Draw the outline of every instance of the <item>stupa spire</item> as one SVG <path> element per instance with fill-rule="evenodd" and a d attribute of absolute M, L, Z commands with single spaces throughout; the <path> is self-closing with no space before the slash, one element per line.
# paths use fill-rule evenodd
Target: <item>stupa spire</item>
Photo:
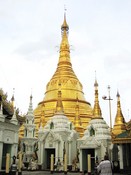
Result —
<path fill-rule="evenodd" d="M 33 113 L 33 109 L 32 98 L 33 98 L 31 93 L 30 97 L 30 101 L 28 111 L 28 115 L 31 115 L 33 119 L 34 116 Z"/>
<path fill-rule="evenodd" d="M 14 105 L 15 101 L 14 95 L 15 89 L 14 87 L 13 89 L 13 94 L 11 100 L 11 102 L 14 109 L 15 105 L 15 103 Z"/>
<path fill-rule="evenodd" d="M 0 95 L 0 121 L 4 122 L 5 120 L 5 118 L 3 114 L 3 108 L 2 97 Z"/>
<path fill-rule="evenodd" d="M 59 60 L 59 64 L 63 62 L 70 62 L 70 48 L 68 40 L 68 37 L 69 27 L 66 21 L 66 13 L 64 13 L 64 19 L 63 23 L 61 27 L 62 39 L 60 46 L 60 51 Z"/>
<path fill-rule="evenodd" d="M 117 113 L 116 114 L 115 121 L 113 129 L 113 133 L 116 135 L 120 134 L 121 133 L 126 130 L 125 120 L 123 114 L 122 113 L 120 99 L 120 95 L 118 91 L 117 92 L 117 96 L 116 94 L 117 100 Z"/>
<path fill-rule="evenodd" d="M 18 123 L 18 121 L 16 115 L 16 107 L 14 107 L 14 113 L 12 119 L 11 118 L 11 123 L 15 124 L 16 126 Z"/>
<path fill-rule="evenodd" d="M 95 98 L 93 112 L 93 119 L 97 119 L 95 118 L 101 119 L 102 117 L 101 109 L 99 104 L 98 93 L 98 85 L 96 77 L 95 79 L 95 84 L 94 82 L 95 92 Z"/>
<path fill-rule="evenodd" d="M 64 19 L 63 23 L 61 27 L 61 30 L 64 31 L 64 30 L 68 32 L 69 28 L 69 27 L 66 21 L 66 12 L 64 12 Z"/>

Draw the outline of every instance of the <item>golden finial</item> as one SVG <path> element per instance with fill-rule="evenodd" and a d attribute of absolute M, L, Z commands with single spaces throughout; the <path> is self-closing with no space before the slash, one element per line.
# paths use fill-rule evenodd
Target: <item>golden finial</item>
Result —
<path fill-rule="evenodd" d="M 64 6 L 64 12 L 65 10 L 64 15 L 64 21 L 61 27 L 62 33 L 64 30 L 68 32 L 69 28 L 69 27 L 66 21 L 66 10 L 67 10 Z"/>
<path fill-rule="evenodd" d="M 15 97 L 14 99 L 15 88 L 13 88 L 13 94 L 11 100 L 11 102 L 14 109 L 14 105 Z"/>
<path fill-rule="evenodd" d="M 95 73 L 95 81 L 94 86 L 96 90 L 98 87 L 98 85 L 96 75 L 96 70 Z"/>
<path fill-rule="evenodd" d="M 116 94 L 117 98 L 120 97 L 119 91 L 117 89 L 117 96 Z"/>

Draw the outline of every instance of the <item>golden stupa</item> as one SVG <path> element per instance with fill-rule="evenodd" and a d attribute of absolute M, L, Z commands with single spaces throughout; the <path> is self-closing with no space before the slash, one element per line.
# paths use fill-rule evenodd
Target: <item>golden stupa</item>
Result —
<path fill-rule="evenodd" d="M 120 99 L 120 95 L 118 91 L 117 93 L 117 111 L 115 119 L 114 128 L 113 126 L 112 133 L 115 135 L 117 135 L 125 131 L 126 131 L 126 123 L 124 117 L 122 113 Z"/>
<path fill-rule="evenodd" d="M 39 127 L 41 122 L 43 127 L 47 121 L 53 116 L 56 110 L 56 105 L 58 96 L 58 92 L 59 84 L 61 84 L 62 101 L 65 115 L 69 118 L 69 120 L 78 125 L 78 124 L 79 123 L 75 122 L 76 115 L 76 107 L 79 102 L 79 117 L 81 122 L 80 131 L 78 128 L 78 131 L 83 132 L 79 134 L 82 136 L 83 133 L 88 123 L 92 117 L 93 111 L 91 106 L 89 102 L 86 101 L 84 96 L 83 89 L 82 85 L 75 74 L 73 70 L 70 58 L 70 46 L 68 41 L 68 37 L 69 27 L 66 21 L 66 16 L 64 13 L 64 21 L 61 27 L 62 36 L 62 40 L 60 45 L 59 58 L 59 59 L 56 70 L 53 76 L 46 86 L 46 90 L 45 95 L 43 101 L 40 102 L 37 107 L 34 111 L 36 128 L 37 131 Z"/>
<path fill-rule="evenodd" d="M 73 122 L 75 128 L 80 134 L 80 136 L 83 136 L 84 131 L 86 128 L 88 123 L 91 119 L 93 115 L 93 110 L 89 102 L 86 101 L 84 96 L 82 84 L 80 82 L 74 72 L 72 66 L 70 59 L 70 46 L 68 40 L 69 27 L 66 21 L 66 16 L 64 13 L 64 21 L 61 27 L 62 39 L 60 46 L 59 53 L 59 59 L 56 70 L 50 81 L 47 83 L 45 95 L 43 99 L 44 100 L 40 102 L 37 107 L 34 111 L 36 128 L 36 135 L 37 137 L 37 132 L 40 126 L 44 126 L 49 119 L 53 116 L 56 110 L 56 106 L 58 99 L 58 90 L 60 86 L 61 88 L 62 98 L 63 110 L 65 114 L 69 119 L 69 120 Z M 23 137 L 24 131 L 24 127 L 22 124 L 19 131 L 19 138 Z"/>

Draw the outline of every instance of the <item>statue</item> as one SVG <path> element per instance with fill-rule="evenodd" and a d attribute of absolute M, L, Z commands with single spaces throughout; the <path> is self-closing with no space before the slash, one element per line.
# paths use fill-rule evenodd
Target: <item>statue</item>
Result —
<path fill-rule="evenodd" d="M 33 158 L 31 158 L 29 162 L 28 170 L 37 170 L 38 169 L 38 165 L 37 160 L 33 160 Z"/>

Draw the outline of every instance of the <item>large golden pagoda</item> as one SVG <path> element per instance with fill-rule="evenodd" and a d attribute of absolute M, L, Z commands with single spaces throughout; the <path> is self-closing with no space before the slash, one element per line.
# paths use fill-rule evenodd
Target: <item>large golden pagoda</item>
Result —
<path fill-rule="evenodd" d="M 69 27 L 66 21 L 66 16 L 64 13 L 64 21 L 61 27 L 62 36 L 62 40 L 60 46 L 59 56 L 59 60 L 57 66 L 57 68 L 53 76 L 46 86 L 46 90 L 45 95 L 43 101 L 40 102 L 37 107 L 34 111 L 35 118 L 36 130 L 37 132 L 40 125 L 40 123 L 43 127 L 49 119 L 53 116 L 56 110 L 56 104 L 58 100 L 58 93 L 59 85 L 61 85 L 62 100 L 63 108 L 65 114 L 69 119 L 69 120 L 73 122 L 75 126 L 75 128 L 80 134 L 80 136 L 82 136 L 84 131 L 85 130 L 88 123 L 92 117 L 93 113 L 92 107 L 91 107 L 90 103 L 86 101 L 84 96 L 82 84 L 80 82 L 74 72 L 72 66 L 70 59 L 70 46 L 68 42 L 68 37 Z M 80 123 L 79 125 L 77 120 L 76 122 L 76 118 L 78 118 L 78 112 L 76 112 L 76 105 L 77 107 L 79 102 L 79 119 Z M 23 134 L 23 130 L 25 128 L 21 127 L 20 132 L 20 138 Z"/>
<path fill-rule="evenodd" d="M 83 89 L 82 85 L 75 74 L 73 70 L 70 58 L 70 46 L 68 41 L 68 37 L 69 27 L 66 21 L 66 17 L 64 13 L 64 21 L 61 27 L 62 36 L 62 40 L 60 46 L 59 56 L 59 60 L 57 66 L 57 68 L 53 76 L 46 86 L 46 90 L 45 95 L 43 101 L 40 102 L 34 112 L 35 118 L 35 123 L 37 127 L 38 130 L 41 120 L 43 124 L 43 127 L 47 121 L 53 116 L 55 111 L 56 111 L 56 105 L 58 96 L 57 95 L 59 86 L 59 82 L 61 84 L 62 102 L 65 115 L 74 123 L 76 115 L 76 108 L 78 101 L 79 103 L 79 115 L 82 125 L 83 128 L 85 129 L 92 116 L 92 109 L 90 103 L 86 101 L 84 96 Z"/>
<path fill-rule="evenodd" d="M 61 85 L 62 101 L 65 115 L 74 123 L 75 119 L 77 102 L 78 103 L 79 101 L 79 115 L 82 125 L 83 128 L 85 129 L 92 116 L 92 108 L 89 102 L 86 101 L 84 96 L 82 84 L 80 82 L 74 72 L 72 66 L 70 59 L 70 46 L 68 41 L 68 37 L 69 27 L 66 21 L 66 16 L 64 13 L 64 21 L 61 27 L 62 36 L 62 40 L 60 45 L 59 58 L 59 59 L 56 70 L 53 76 L 46 86 L 46 90 L 45 95 L 43 101 L 40 102 L 37 107 L 34 111 L 35 119 L 35 124 L 37 125 L 36 129 L 38 129 L 40 125 L 41 120 L 43 124 L 43 127 L 47 121 L 53 116 L 55 111 L 56 111 L 56 105 L 58 96 L 57 95 L 59 86 L 59 82 Z M 82 132 L 81 135 L 83 134 Z"/>

